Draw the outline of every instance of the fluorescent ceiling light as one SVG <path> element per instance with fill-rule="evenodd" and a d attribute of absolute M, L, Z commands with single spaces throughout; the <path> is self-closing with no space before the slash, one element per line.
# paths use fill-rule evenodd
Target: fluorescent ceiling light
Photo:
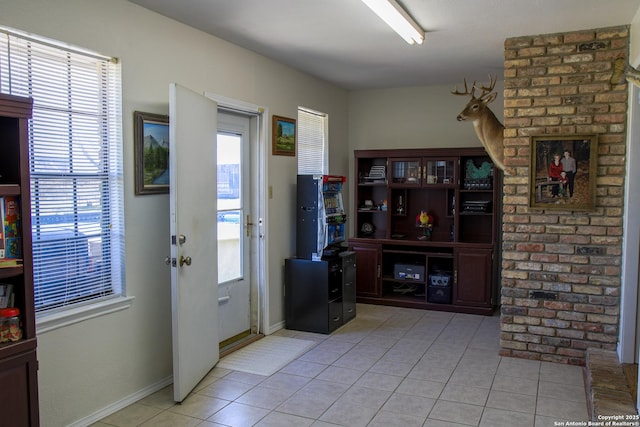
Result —
<path fill-rule="evenodd" d="M 424 31 L 395 0 L 361 0 L 368 6 L 409 44 L 422 44 L 424 40 Z"/>

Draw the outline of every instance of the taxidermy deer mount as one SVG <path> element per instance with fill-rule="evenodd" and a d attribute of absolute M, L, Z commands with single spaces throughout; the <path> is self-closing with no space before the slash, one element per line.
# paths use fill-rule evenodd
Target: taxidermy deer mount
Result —
<path fill-rule="evenodd" d="M 610 80 L 610 84 L 623 84 L 625 80 L 640 87 L 640 71 L 639 71 L 626 62 L 624 58 L 621 57 L 614 60 L 613 65 L 613 73 Z"/>
<path fill-rule="evenodd" d="M 464 92 L 457 91 L 457 87 L 451 93 L 455 95 L 469 95 L 471 98 L 462 111 L 457 117 L 457 121 L 462 121 L 467 120 L 473 123 L 476 134 L 492 160 L 495 166 L 501 170 L 505 171 L 504 160 L 504 137 L 503 135 L 504 127 L 487 105 L 496 99 L 497 93 L 493 91 L 496 83 L 496 77 L 490 77 L 490 83 L 489 87 L 483 86 L 476 86 L 475 82 L 471 85 L 471 90 L 468 89 L 466 79 L 464 79 Z M 481 90 L 481 94 L 477 98 L 475 95 L 475 89 Z"/>

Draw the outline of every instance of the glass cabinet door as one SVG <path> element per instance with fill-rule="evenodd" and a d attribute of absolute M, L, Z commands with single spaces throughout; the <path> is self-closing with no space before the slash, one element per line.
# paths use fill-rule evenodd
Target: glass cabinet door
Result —
<path fill-rule="evenodd" d="M 424 182 L 426 185 L 441 184 L 455 184 L 455 163 L 453 159 L 426 159 L 425 161 Z"/>
<path fill-rule="evenodd" d="M 421 185 L 421 159 L 390 159 L 390 184 L 397 186 L 417 186 Z"/>

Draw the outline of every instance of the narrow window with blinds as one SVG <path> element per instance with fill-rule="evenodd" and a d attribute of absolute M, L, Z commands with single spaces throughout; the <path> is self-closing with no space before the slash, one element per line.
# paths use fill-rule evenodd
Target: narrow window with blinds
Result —
<path fill-rule="evenodd" d="M 328 174 L 328 145 L 327 141 L 328 127 L 328 116 L 324 113 L 314 111 L 304 108 L 298 108 L 298 139 L 297 158 L 298 174 Z"/>
<path fill-rule="evenodd" d="M 121 131 L 120 67 L 115 59 L 0 27 L 0 92 L 34 98 L 33 117 L 30 122 L 29 138 L 35 307 L 40 314 L 56 313 L 83 304 L 122 295 L 124 284 L 124 244 L 122 148 Z"/>

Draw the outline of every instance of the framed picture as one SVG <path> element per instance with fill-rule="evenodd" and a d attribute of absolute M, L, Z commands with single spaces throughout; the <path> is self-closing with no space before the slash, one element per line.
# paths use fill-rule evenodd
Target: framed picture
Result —
<path fill-rule="evenodd" d="M 169 193 L 169 116 L 134 111 L 134 150 L 135 172 L 135 194 L 139 195 Z"/>
<path fill-rule="evenodd" d="M 597 135 L 548 136 L 531 136 L 530 178 L 529 185 L 529 206 L 535 208 L 562 210 L 593 210 L 595 205 L 595 192 L 598 145 Z"/>
<path fill-rule="evenodd" d="M 295 156 L 296 152 L 296 121 L 297 120 L 274 115 L 272 123 L 272 154 L 276 155 Z"/>

